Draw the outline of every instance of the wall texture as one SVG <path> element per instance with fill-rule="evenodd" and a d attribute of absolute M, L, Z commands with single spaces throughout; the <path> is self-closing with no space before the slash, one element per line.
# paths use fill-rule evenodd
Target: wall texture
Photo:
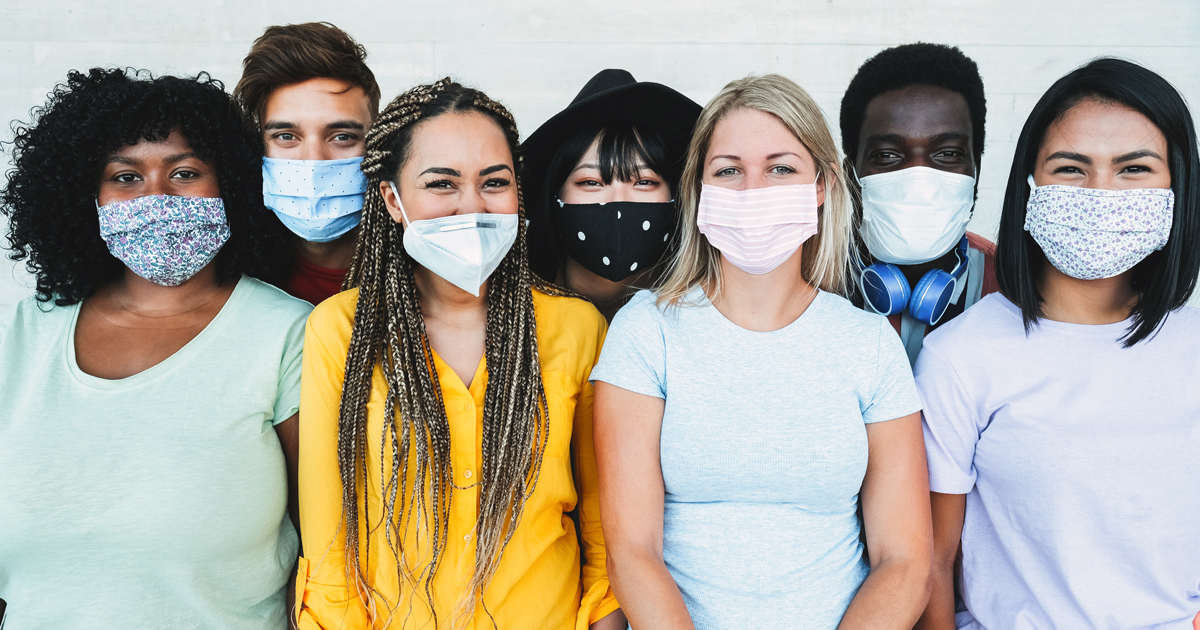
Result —
<path fill-rule="evenodd" d="M 1175 84 L 1194 107 L 1200 107 L 1200 1 L 1162 0 L 1152 3 L 1094 0 L 1084 3 L 1053 0 L 792 0 L 772 3 L 752 0 L 604 0 L 479 2 L 331 2 L 319 0 L 207 0 L 180 4 L 149 0 L 5 0 L 0 6 L 0 122 L 0 140 L 11 140 L 8 121 L 29 119 L 31 111 L 70 69 L 114 65 L 185 74 L 206 70 L 232 87 L 240 75 L 240 62 L 253 39 L 271 24 L 328 20 L 347 30 L 369 49 L 369 62 L 382 85 L 385 101 L 411 85 L 450 75 L 509 104 L 525 135 L 566 104 L 593 73 L 608 67 L 628 68 L 638 79 L 666 83 L 704 104 L 725 82 L 752 73 L 779 72 L 794 79 L 812 93 L 835 126 L 841 94 L 860 63 L 880 50 L 903 42 L 928 41 L 958 45 L 980 65 L 988 101 L 987 137 L 974 231 L 994 235 L 1005 181 L 1019 128 L 1038 97 L 1056 78 L 1093 57 L 1113 54 L 1147 65 Z M 30 277 L 18 266 L 6 260 L 0 263 L 0 310 L 29 294 Z"/>

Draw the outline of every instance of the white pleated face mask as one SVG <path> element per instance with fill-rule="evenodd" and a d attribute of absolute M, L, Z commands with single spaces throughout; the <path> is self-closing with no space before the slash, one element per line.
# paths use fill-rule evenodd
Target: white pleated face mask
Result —
<path fill-rule="evenodd" d="M 900 265 L 918 264 L 934 260 L 952 249 L 964 235 L 973 210 L 975 178 L 926 167 L 912 167 L 902 170 L 860 178 L 863 212 L 862 237 L 872 256 L 879 261 Z"/>
<path fill-rule="evenodd" d="M 404 219 L 408 224 L 404 229 L 403 244 L 406 252 L 421 265 L 456 286 L 478 297 L 481 287 L 503 260 L 515 241 L 519 225 L 518 214 L 479 213 L 447 216 L 434 219 L 410 221 L 400 203 L 398 189 L 392 182 L 388 182 Z"/>

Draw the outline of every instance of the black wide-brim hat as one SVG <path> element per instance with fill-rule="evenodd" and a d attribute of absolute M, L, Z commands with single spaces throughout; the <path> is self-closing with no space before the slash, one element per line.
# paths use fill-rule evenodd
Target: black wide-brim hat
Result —
<path fill-rule="evenodd" d="M 566 108 L 548 120 L 529 136 L 521 146 L 525 165 L 525 188 L 528 200 L 540 198 L 551 159 L 564 143 L 584 128 L 626 122 L 657 132 L 665 141 L 670 162 L 682 164 L 696 122 L 703 107 L 681 93 L 662 84 L 638 81 L 626 70 L 606 69 L 593 76 Z"/>

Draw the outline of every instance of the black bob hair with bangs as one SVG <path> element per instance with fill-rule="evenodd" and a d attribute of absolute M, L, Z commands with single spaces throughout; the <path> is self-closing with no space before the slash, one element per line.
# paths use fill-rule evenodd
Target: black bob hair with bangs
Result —
<path fill-rule="evenodd" d="M 614 122 L 586 128 L 578 132 L 559 147 L 549 163 L 541 190 L 531 192 L 536 195 L 531 220 L 528 249 L 530 269 L 549 282 L 555 282 L 559 267 L 566 255 L 554 225 L 554 211 L 558 206 L 559 192 L 576 166 L 594 142 L 598 141 L 598 164 L 602 181 L 607 185 L 615 181 L 634 182 L 639 175 L 638 164 L 643 164 L 662 178 L 674 198 L 680 174 L 680 166 L 670 162 L 666 141 L 658 133 L 645 127 L 626 122 Z"/>
<path fill-rule="evenodd" d="M 44 107 L 34 109 L 32 123 L 15 123 L 11 154 L 13 166 L 0 197 L 0 213 L 8 216 L 9 259 L 22 262 L 36 278 L 36 299 L 64 306 L 80 302 L 123 274 L 126 266 L 111 254 L 100 234 L 96 198 L 106 156 L 128 145 L 164 140 L 178 129 L 198 156 L 215 167 L 231 236 L 214 259 L 219 282 L 236 281 L 243 273 L 277 285 L 284 281 L 292 260 L 286 233 L 277 218 L 262 204 L 261 141 L 248 127 L 221 83 L 202 73 L 194 78 L 154 77 L 148 71 L 94 68 L 86 73 L 71 70 L 66 81 L 55 87 Z"/>
<path fill-rule="evenodd" d="M 1133 322 L 1121 340 L 1126 348 L 1152 336 L 1171 312 L 1185 305 L 1194 290 L 1200 268 L 1200 159 L 1192 116 L 1178 91 L 1159 75 L 1137 64 L 1114 58 L 1100 58 L 1082 66 L 1055 82 L 1032 109 L 1019 137 L 1003 203 L 996 250 L 995 269 L 1001 293 L 1021 309 L 1027 334 L 1044 314 L 1038 285 L 1047 257 L 1024 227 L 1030 190 L 1027 181 L 1033 170 L 1048 127 L 1082 101 L 1093 99 L 1121 104 L 1145 115 L 1163 134 L 1167 143 L 1167 157 L 1175 200 L 1174 216 L 1168 243 L 1132 268 L 1132 286 L 1139 296 L 1131 314 Z"/>

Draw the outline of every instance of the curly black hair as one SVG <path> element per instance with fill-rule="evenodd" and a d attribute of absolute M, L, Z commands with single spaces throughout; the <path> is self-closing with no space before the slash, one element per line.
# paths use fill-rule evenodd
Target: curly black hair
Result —
<path fill-rule="evenodd" d="M 13 123 L 12 169 L 0 197 L 0 212 L 9 217 L 8 235 L 12 261 L 25 260 L 27 269 L 36 276 L 36 299 L 64 306 L 80 302 L 123 274 L 125 265 L 111 254 L 100 234 L 96 200 L 105 157 L 123 147 L 144 141 L 164 141 L 173 130 L 179 130 L 196 153 L 215 167 L 231 235 L 215 259 L 218 281 L 236 280 L 243 273 L 277 285 L 285 281 L 292 259 L 284 228 L 262 203 L 261 145 L 220 83 L 203 72 L 193 78 L 154 76 L 145 70 L 92 68 L 87 74 L 75 70 L 50 93 L 47 105 L 33 110 L 31 123 Z"/>
<path fill-rule="evenodd" d="M 927 43 L 913 43 L 883 50 L 862 64 L 851 81 L 841 102 L 840 125 L 844 153 L 852 162 L 858 150 L 860 134 L 869 102 L 880 94 L 914 85 L 927 85 L 944 88 L 962 95 L 966 101 L 972 125 L 975 163 L 979 165 L 984 146 L 986 106 L 983 83 L 976 64 L 956 47 Z"/>

